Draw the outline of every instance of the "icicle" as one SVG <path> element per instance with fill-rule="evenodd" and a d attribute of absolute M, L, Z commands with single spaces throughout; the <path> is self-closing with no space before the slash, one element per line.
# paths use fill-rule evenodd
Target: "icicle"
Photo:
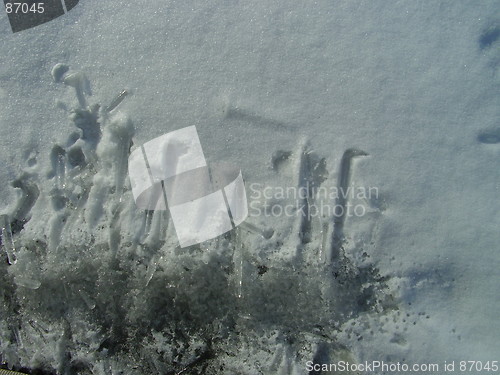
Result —
<path fill-rule="evenodd" d="M 52 149 L 51 153 L 51 157 L 52 165 L 54 176 L 55 188 L 61 190 L 65 188 L 66 168 L 66 152 L 60 145 L 55 145 Z"/>
<path fill-rule="evenodd" d="M 320 217 L 321 231 L 321 237 L 322 237 L 320 249 L 319 254 L 319 259 L 320 263 L 329 263 L 330 260 L 328 259 L 327 258 L 326 248 L 327 244 L 328 232 L 329 226 L 328 222 L 323 220 Z"/>
<path fill-rule="evenodd" d="M 119 201 L 121 202 L 124 187 L 125 177 L 127 172 L 127 168 L 126 164 L 128 153 L 128 149 L 130 145 L 126 142 L 122 141 L 118 147 L 119 149 L 117 157 L 117 164 L 115 172 L 115 178 L 116 196 L 119 197 Z"/>
<path fill-rule="evenodd" d="M 60 154 L 57 156 L 56 167 L 56 180 L 57 188 L 60 189 L 64 189 L 65 187 L 65 177 L 66 171 L 65 162 L 65 158 L 64 154 Z"/>
<path fill-rule="evenodd" d="M 161 256 L 155 255 L 152 257 L 147 268 L 146 277 L 146 281 L 145 286 L 148 286 L 149 283 L 153 277 L 158 265 L 159 261 L 161 260 Z"/>
<path fill-rule="evenodd" d="M 151 228 L 151 224 L 154 211 L 152 210 L 145 210 L 142 221 L 141 228 L 139 235 L 140 235 L 139 243 L 144 244 L 146 240 L 147 240 L 150 233 Z"/>
<path fill-rule="evenodd" d="M 148 265 L 146 275 L 146 286 L 148 285 L 152 278 L 157 268 L 158 264 L 161 259 L 160 250 L 165 240 L 166 236 L 166 231 L 168 227 L 168 222 L 169 218 L 165 211 L 154 211 L 153 221 L 151 226 L 151 230 L 147 239 L 146 242 L 148 248 L 153 250 L 154 252 Z"/>
<path fill-rule="evenodd" d="M 125 98 L 129 93 L 127 90 L 124 90 L 120 92 L 120 94 L 114 98 L 110 104 L 106 109 L 106 113 L 107 111 L 108 113 L 114 110 Z"/>
<path fill-rule="evenodd" d="M 17 286 L 19 286 L 34 290 L 38 289 L 41 285 L 41 283 L 39 280 L 33 279 L 26 277 L 14 276 L 14 281 Z"/>
<path fill-rule="evenodd" d="M 134 128 L 130 119 L 126 116 L 122 114 L 117 114 L 112 116 L 106 121 L 107 114 L 109 110 L 115 108 L 123 99 L 127 95 L 127 91 L 123 91 L 118 97 L 113 100 L 111 106 L 101 112 L 101 120 L 105 127 L 103 136 L 108 144 L 111 143 L 113 148 L 115 148 L 113 157 L 115 194 L 121 202 L 121 197 L 124 187 L 128 169 L 128 157 L 132 141 L 132 137 L 134 133 Z M 109 154 L 109 150 L 102 149 L 102 142 L 98 152 Z"/>
<path fill-rule="evenodd" d="M 239 229 L 236 229 L 236 234 L 234 240 L 234 245 L 233 243 L 234 249 L 233 258 L 235 278 L 236 286 L 236 294 L 238 298 L 242 298 L 243 266 L 243 248 L 240 237 L 241 235 Z"/>
<path fill-rule="evenodd" d="M 23 343 L 19 329 L 17 327 L 13 327 L 13 330 L 16 341 L 18 348 L 23 348 Z"/>
<path fill-rule="evenodd" d="M 28 321 L 30 325 L 42 335 L 44 333 L 49 333 L 50 331 L 47 326 L 44 325 L 44 324 L 37 320 L 30 319 L 29 321 Z"/>
<path fill-rule="evenodd" d="M 12 235 L 10 220 L 8 215 L 0 215 L 0 225 L 2 245 L 5 250 L 7 254 L 9 264 L 15 264 L 17 260 L 15 256 L 15 247 Z"/>

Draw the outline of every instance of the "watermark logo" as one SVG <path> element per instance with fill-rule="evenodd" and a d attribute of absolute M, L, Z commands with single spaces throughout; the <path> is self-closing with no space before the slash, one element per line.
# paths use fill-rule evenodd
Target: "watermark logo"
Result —
<path fill-rule="evenodd" d="M 41 1 L 31 0 L 4 0 L 5 10 L 8 16 L 12 31 L 15 33 L 21 31 L 26 30 L 50 21 L 65 14 L 75 7 L 78 4 L 79 0 L 45 0 Z"/>
<path fill-rule="evenodd" d="M 241 171 L 227 166 L 209 171 L 195 125 L 165 134 L 150 141 L 132 152 L 129 158 L 129 172 L 134 200 L 138 208 L 148 210 L 169 210 L 181 247 L 190 246 L 217 237 L 242 223 L 248 215 L 247 197 Z"/>
<path fill-rule="evenodd" d="M 302 217 L 309 220 L 315 217 L 336 219 L 350 217 L 363 217 L 367 214 L 366 202 L 378 200 L 379 196 L 378 188 L 373 186 L 348 186 L 344 188 L 335 186 L 317 186 L 308 182 L 302 186 L 297 187 L 291 186 L 274 186 L 258 183 L 249 184 L 250 191 L 249 202 L 249 217 Z"/>

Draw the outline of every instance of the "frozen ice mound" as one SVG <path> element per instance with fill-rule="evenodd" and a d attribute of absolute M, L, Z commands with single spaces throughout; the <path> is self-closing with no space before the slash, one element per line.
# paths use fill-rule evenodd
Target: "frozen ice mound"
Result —
<path fill-rule="evenodd" d="M 20 193 L 17 205 L 2 217 L 2 255 L 0 321 L 0 361 L 13 369 L 23 368 L 61 374 L 169 374 L 192 373 L 215 374 L 305 374 L 306 361 L 321 363 L 336 359 L 352 360 L 356 354 L 348 346 L 349 342 L 362 339 L 355 327 L 368 324 L 371 316 L 388 316 L 399 309 L 387 278 L 381 276 L 369 259 L 369 248 L 349 248 L 338 231 L 336 235 L 328 228 L 334 223 L 321 223 L 305 220 L 291 224 L 295 230 L 261 229 L 251 223 L 235 229 L 216 239 L 182 249 L 178 245 L 174 229 L 165 211 L 140 210 L 135 206 L 127 173 L 127 158 L 135 147 L 133 121 L 116 109 L 127 94 L 125 90 L 106 107 L 89 103 L 90 85 L 85 75 L 61 64 L 53 69 L 54 80 L 74 88 L 79 103 L 70 113 L 71 128 L 66 143 L 53 146 L 49 155 L 51 168 L 41 171 L 32 160 L 13 185 Z M 321 184 L 326 178 L 324 160 L 305 148 L 299 156 L 299 185 Z M 328 261 L 318 255 L 333 244 L 335 258 Z M 290 157 L 291 153 L 281 153 L 276 160 Z M 357 155 L 350 150 L 346 157 Z"/>

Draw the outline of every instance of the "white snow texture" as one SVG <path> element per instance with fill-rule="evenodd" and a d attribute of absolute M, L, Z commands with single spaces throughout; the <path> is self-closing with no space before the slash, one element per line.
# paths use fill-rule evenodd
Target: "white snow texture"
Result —
<path fill-rule="evenodd" d="M 438 364 L 442 374 L 446 363 L 473 360 L 483 364 L 499 361 L 500 201 L 500 7 L 498 1 L 276 1 L 221 1 L 217 2 L 83 0 L 66 15 L 36 27 L 12 34 L 6 13 L 0 12 L 0 216 L 1 243 L 0 362 L 4 368 L 44 374 L 313 374 L 305 364 L 376 361 L 406 364 Z M 208 166 L 240 169 L 247 191 L 249 217 L 238 227 L 217 238 L 181 249 L 168 211 L 140 210 L 134 202 L 126 165 L 130 153 L 156 137 L 190 126 L 196 126 Z M 317 209 L 334 206 L 358 211 L 337 215 Z M 341 197 L 348 187 L 357 194 Z"/>

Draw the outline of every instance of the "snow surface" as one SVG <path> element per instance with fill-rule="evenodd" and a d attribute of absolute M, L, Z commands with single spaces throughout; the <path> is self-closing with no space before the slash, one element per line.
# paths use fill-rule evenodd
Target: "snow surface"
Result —
<path fill-rule="evenodd" d="M 184 296 L 191 309 L 216 309 L 206 315 L 221 318 L 224 307 L 237 322 L 222 338 L 211 362 L 225 366 L 225 373 L 306 373 L 305 364 L 324 344 L 313 326 L 317 320 L 333 361 L 344 357 L 353 362 L 377 360 L 411 363 L 440 363 L 463 360 L 499 361 L 500 200 L 499 46 L 500 8 L 497 1 L 395 2 L 378 1 L 252 2 L 122 1 L 86 0 L 64 16 L 37 27 L 12 35 L 5 12 L 0 14 L 0 185 L 0 214 L 18 215 L 23 193 L 12 185 L 13 180 L 36 185 L 41 197 L 26 216 L 32 219 L 14 236 L 19 261 L 5 268 L 2 288 L 20 305 L 20 324 L 4 299 L 1 318 L 0 355 L 10 366 L 43 367 L 63 373 L 71 367 L 68 351 L 91 373 L 107 374 L 107 368 L 146 374 L 149 367 L 178 371 L 189 359 L 170 369 L 173 359 L 164 353 L 165 365 L 142 354 L 130 358 L 144 363 L 125 363 L 127 357 L 103 346 L 108 334 L 116 338 L 116 320 L 102 322 L 92 313 L 121 314 L 110 307 L 105 286 L 76 276 L 68 292 L 56 286 L 58 277 L 70 277 L 81 264 L 92 278 L 117 281 L 116 287 L 131 304 L 129 321 L 144 337 L 140 348 L 128 348 L 129 352 L 149 353 L 172 344 L 168 323 L 152 323 L 167 307 L 154 301 L 166 297 L 151 290 L 170 290 L 162 283 L 173 274 L 172 289 L 189 280 Z M 353 147 L 369 155 L 353 159 L 350 184 L 378 187 L 379 197 L 361 202 L 369 214 L 345 222 L 345 256 L 355 275 L 368 266 L 382 277 L 346 278 L 351 287 L 331 279 L 325 246 L 324 222 L 300 223 L 295 218 L 251 217 L 247 220 L 254 229 L 201 247 L 207 251 L 177 249 L 171 227 L 166 241 L 158 234 L 162 219 L 155 216 L 147 250 L 133 244 L 143 213 L 135 210 L 125 175 L 118 174 L 131 136 L 135 147 L 170 131 L 196 125 L 209 165 L 226 162 L 239 166 L 247 185 L 286 186 L 300 185 L 303 160 L 324 171 L 314 178 L 325 186 L 338 186 L 342 154 Z M 103 134 L 100 144 L 79 140 L 87 161 L 95 161 L 95 169 L 76 173 L 83 187 L 90 190 L 88 204 L 78 207 L 79 188 L 70 181 L 60 201 L 53 197 L 58 180 L 56 143 L 64 147 L 80 121 L 69 110 L 79 106 L 73 86 L 54 81 L 50 72 L 57 63 L 67 64 L 71 73 L 87 75 L 93 95 L 85 97 L 89 104 L 106 106 L 125 88 L 131 93 L 109 117 L 95 108 L 79 113 L 85 126 L 99 120 Z M 381 300 L 365 308 L 352 301 L 373 285 Z M 112 264 L 117 253 L 122 259 L 121 270 L 134 273 L 128 284 L 119 284 Z M 64 293 L 74 308 L 61 320 L 52 309 Z M 200 329 L 192 334 L 188 357 L 200 355 L 194 348 L 207 346 Z M 30 248 L 29 242 L 46 239 L 44 256 Z M 208 324 L 201 312 L 192 311 L 197 329 Z M 45 315 L 47 332 L 27 324 Z M 116 234 L 124 246 L 116 250 L 107 239 Z M 217 263 L 230 270 L 226 277 L 216 276 Z M 298 232 L 307 224 L 310 242 L 299 238 Z M 297 330 L 301 345 L 290 343 L 289 332 Z M 264 264 L 270 269 L 260 278 L 253 271 Z M 274 230 L 271 239 L 258 236 L 258 230 Z M 201 296 L 202 285 L 211 285 L 212 296 Z M 292 285 L 298 291 L 297 300 L 287 300 Z M 266 308 L 281 293 L 284 300 Z M 237 288 L 233 300 L 223 293 Z M 180 270 L 184 267 L 198 270 L 196 275 Z M 114 193 L 123 187 L 123 198 Z M 332 299 L 316 306 L 327 295 Z M 67 205 L 74 197 L 76 208 Z M 62 218 L 70 223 L 62 229 Z"/>

